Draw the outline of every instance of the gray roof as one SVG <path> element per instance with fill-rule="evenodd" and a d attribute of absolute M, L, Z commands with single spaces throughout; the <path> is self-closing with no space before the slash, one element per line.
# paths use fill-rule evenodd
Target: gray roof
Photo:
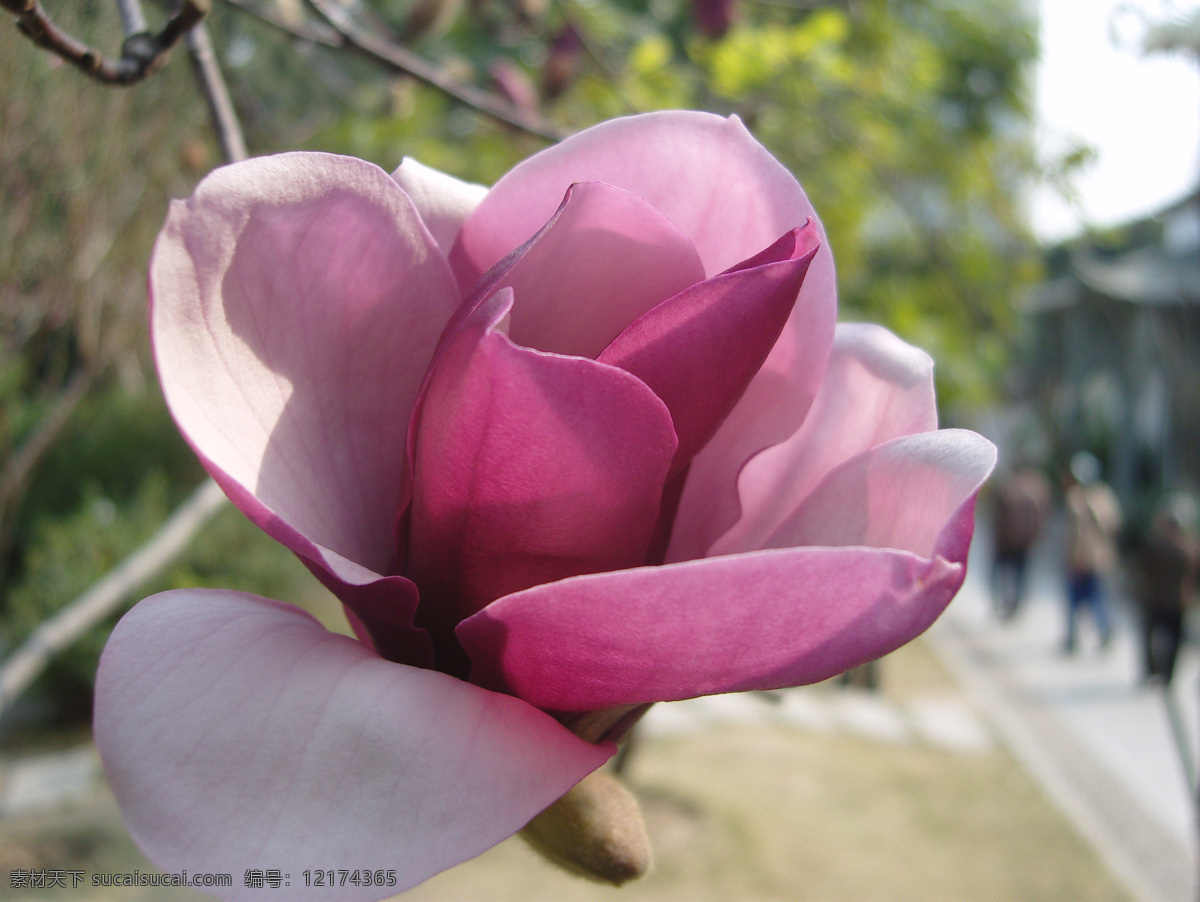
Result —
<path fill-rule="evenodd" d="M 1034 290 L 1029 299 L 1029 310 L 1045 312 L 1071 306 L 1090 295 L 1130 304 L 1153 306 L 1200 305 L 1200 253 L 1170 254 L 1159 248 L 1151 247 L 1135 250 L 1113 258 L 1104 258 L 1084 250 L 1071 255 L 1071 273 L 1048 281 Z"/>

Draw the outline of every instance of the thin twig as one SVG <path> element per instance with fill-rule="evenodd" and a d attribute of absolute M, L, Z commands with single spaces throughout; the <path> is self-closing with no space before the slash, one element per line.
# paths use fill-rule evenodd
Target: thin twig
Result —
<path fill-rule="evenodd" d="M 187 43 L 196 76 L 209 107 L 214 129 L 219 139 L 226 163 L 243 161 L 249 156 L 241 127 L 206 26 L 202 22 L 187 34 Z"/>
<path fill-rule="evenodd" d="M 64 606 L 55 616 L 40 624 L 22 645 L 5 660 L 0 668 L 0 714 L 34 682 L 52 658 L 115 612 L 125 600 L 143 584 L 166 568 L 188 545 L 196 534 L 223 505 L 226 497 L 214 481 L 206 480 L 163 524 L 149 541 L 81 595 Z"/>
<path fill-rule="evenodd" d="M 4 585 L 8 558 L 12 545 L 22 500 L 29 486 L 31 474 L 56 442 L 105 366 L 102 362 L 94 362 L 78 370 L 52 401 L 48 409 L 28 435 L 9 455 L 0 469 L 0 588 Z"/>
<path fill-rule="evenodd" d="M 558 141 L 566 136 L 566 132 L 540 118 L 523 112 L 480 89 L 447 76 L 428 62 L 402 47 L 367 32 L 354 21 L 340 3 L 327 0 L 306 0 L 307 4 L 329 25 L 345 38 L 347 46 L 368 58 L 393 70 L 410 76 L 440 91 L 460 103 L 525 132 L 550 141 Z"/>
<path fill-rule="evenodd" d="M 322 18 L 322 22 L 291 23 L 261 4 L 242 0 L 224 0 L 228 5 L 296 39 L 333 49 L 351 49 L 390 69 L 419 79 L 442 91 L 454 99 L 508 124 L 548 140 L 559 140 L 567 134 L 541 119 L 529 115 L 476 88 L 458 82 L 439 72 L 427 62 L 389 41 L 373 35 L 353 23 L 343 11 L 330 8 L 329 4 L 310 3 Z"/>
<path fill-rule="evenodd" d="M 0 472 L 0 524 L 4 521 L 11 500 L 19 493 L 29 474 L 54 442 L 94 382 L 99 371 L 97 367 L 84 367 L 77 372 L 54 400 L 48 411 L 25 441 L 9 456 Z"/>
<path fill-rule="evenodd" d="M 271 7 L 245 0 L 223 0 L 230 6 L 296 39 L 336 49 L 345 48 L 348 42 L 334 29 L 316 22 L 291 23 Z"/>
<path fill-rule="evenodd" d="M 149 31 L 147 23 L 139 0 L 116 0 L 124 33 L 128 36 Z"/>
<path fill-rule="evenodd" d="M 36 0 L 0 0 L 0 6 L 17 17 L 17 27 L 34 44 L 62 58 L 101 83 L 124 86 L 137 83 L 161 68 L 174 45 L 206 16 L 212 0 L 184 0 L 178 11 L 157 34 L 144 31 L 128 35 L 122 46 L 120 59 L 110 59 L 55 25 Z"/>

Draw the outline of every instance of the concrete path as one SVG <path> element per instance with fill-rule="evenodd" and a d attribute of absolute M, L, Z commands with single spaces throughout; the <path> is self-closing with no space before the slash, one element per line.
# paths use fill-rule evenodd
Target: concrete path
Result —
<path fill-rule="evenodd" d="M 1200 653 L 1185 644 L 1170 692 L 1141 684 L 1137 623 L 1117 590 L 1113 594 L 1117 628 L 1111 644 L 1102 650 L 1085 623 L 1080 650 L 1068 657 L 1061 649 L 1066 621 L 1053 538 L 1033 561 L 1031 591 L 1017 617 L 1003 625 L 992 615 L 987 584 L 989 555 L 976 547 L 967 585 L 930 632 L 930 641 L 948 668 L 1032 774 L 1143 902 L 1189 902 L 1196 899 L 1195 818 L 1172 715 L 1194 762 L 1200 743 Z"/>
<path fill-rule="evenodd" d="M 980 716 L 961 693 L 932 694 L 898 701 L 872 691 L 851 687 L 820 686 L 786 690 L 775 693 L 745 693 L 714 696 L 656 705 L 638 725 L 638 736 L 688 735 L 735 725 L 768 725 L 805 732 L 850 735 L 879 742 L 909 745 L 928 745 L 948 751 L 967 753 L 984 751 L 994 747 L 993 737 Z"/>
<path fill-rule="evenodd" d="M 55 810 L 89 797 L 104 778 L 99 755 L 90 743 L 70 750 L 23 757 L 8 761 L 0 761 L 0 819 Z"/>

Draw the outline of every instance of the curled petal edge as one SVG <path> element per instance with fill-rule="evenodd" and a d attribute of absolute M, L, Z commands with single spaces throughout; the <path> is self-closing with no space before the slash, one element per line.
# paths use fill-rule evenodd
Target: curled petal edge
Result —
<path fill-rule="evenodd" d="M 281 518 L 264 503 L 210 461 L 200 455 L 208 471 L 238 509 L 252 522 L 268 535 L 293 552 L 317 579 L 342 602 L 351 625 L 360 640 L 382 657 L 390 661 L 420 667 L 432 667 L 434 660 L 432 641 L 427 631 L 413 624 L 420 596 L 417 587 L 406 577 L 381 575 L 312 541 Z"/>

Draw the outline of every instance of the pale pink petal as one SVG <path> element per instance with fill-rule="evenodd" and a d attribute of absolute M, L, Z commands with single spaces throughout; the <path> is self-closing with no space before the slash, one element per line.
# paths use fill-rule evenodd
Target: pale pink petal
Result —
<path fill-rule="evenodd" d="M 976 435 L 950 431 L 937 451 L 912 447 L 926 435 L 896 440 L 888 458 L 908 457 L 908 467 L 895 466 L 883 486 L 871 481 L 867 488 L 888 499 L 906 498 L 916 514 L 893 502 L 906 527 L 934 533 L 932 546 L 915 555 L 902 540 L 889 547 L 810 547 L 782 548 L 571 579 L 501 598 L 459 626 L 458 635 L 473 664 L 471 680 L 485 686 L 511 692 L 546 710 L 580 711 L 734 691 L 785 687 L 820 681 L 904 645 L 929 626 L 962 585 L 977 493 L 994 461 L 994 447 Z M 841 501 L 880 509 L 874 498 L 854 497 L 850 484 L 841 486 Z M 906 472 L 915 479 L 908 487 L 891 482 Z M 840 523 L 833 523 L 830 534 L 848 538 Z"/>
<path fill-rule="evenodd" d="M 425 224 L 444 254 L 448 254 L 456 239 L 463 222 L 488 192 L 486 186 L 463 181 L 406 157 L 392 176 L 412 200 Z"/>
<path fill-rule="evenodd" d="M 712 544 L 738 521 L 741 515 L 737 479 L 746 462 L 762 451 L 786 440 L 801 427 L 817 394 L 828 360 L 836 323 L 837 304 L 832 258 L 827 252 L 822 231 L 822 243 L 807 272 L 792 314 L 767 360 L 715 435 L 692 461 L 665 559 L 674 562 L 709 555 Z"/>
<path fill-rule="evenodd" d="M 277 869 L 290 880 L 289 898 L 375 900 L 392 895 L 481 852 L 511 834 L 607 758 L 612 748 L 584 743 L 547 716 L 520 700 L 482 690 L 445 675 L 383 661 L 353 639 L 327 632 L 308 615 L 291 606 L 248 595 L 216 590 L 182 590 L 153 597 L 136 606 L 117 626 L 101 658 L 96 687 L 95 738 L 112 788 L 134 839 L 155 865 L 168 872 L 232 873 L 233 888 L 214 891 L 223 899 L 261 899 L 265 890 L 244 886 L 246 869 Z M 396 883 L 390 887 L 345 885 L 323 891 L 304 888 L 304 870 L 395 870 Z"/>
<path fill-rule="evenodd" d="M 905 343 L 878 325 L 842 324 L 837 327 L 832 355 L 813 407 L 795 435 L 754 457 L 742 470 L 738 483 L 743 518 L 711 547 L 710 556 L 763 548 L 770 533 L 791 515 L 815 485 L 835 467 L 855 455 L 898 436 L 936 430 L 937 422 L 933 377 L 933 362 L 926 353 Z"/>
<path fill-rule="evenodd" d="M 594 358 L 634 320 L 663 301 L 704 278 L 704 270 L 690 242 L 669 220 L 635 195 L 603 183 L 591 182 L 570 186 L 557 212 L 540 232 L 487 277 L 487 293 L 510 286 L 515 294 L 508 334 L 515 343 L 543 351 Z"/>
<path fill-rule="evenodd" d="M 582 358 L 545 354 L 514 345 L 496 326 L 507 315 L 512 289 L 503 289 L 483 304 L 445 345 L 418 408 L 407 574 L 421 587 L 422 605 L 418 622 L 432 632 L 441 671 L 456 672 L 453 625 L 501 595 L 577 574 L 636 566 L 643 563 L 657 518 L 664 479 L 677 445 L 668 410 L 646 386 L 626 372 Z"/>
<path fill-rule="evenodd" d="M 404 464 L 407 421 L 438 336 L 459 298 L 446 263 L 408 197 L 386 173 L 362 161 L 320 154 L 287 154 L 224 167 L 205 179 L 188 202 L 174 204 L 151 261 L 152 333 L 164 394 L 183 433 L 209 469 L 240 505 L 254 498 L 253 518 L 277 523 L 276 538 L 298 535 L 308 544 L 293 549 L 306 555 L 314 545 L 376 574 L 390 573 L 395 553 L 393 524 L 408 495 Z"/>
<path fill-rule="evenodd" d="M 996 448 L 981 436 L 965 430 L 949 429 L 897 438 L 855 456 L 831 471 L 764 543 L 764 548 L 805 545 L 886 547 L 905 550 L 924 557 L 932 556 L 939 542 L 948 541 L 944 531 L 947 517 L 961 502 L 963 498 L 976 491 L 996 463 Z"/>
<path fill-rule="evenodd" d="M 750 135 L 738 118 L 688 111 L 663 111 L 612 120 L 593 126 L 523 161 L 499 180 L 465 223 L 451 258 L 465 291 L 480 275 L 535 233 L 551 218 L 570 184 L 586 181 L 602 181 L 637 194 L 668 217 L 695 245 L 708 276 L 714 275 L 744 260 L 815 215 L 796 179 Z"/>
<path fill-rule="evenodd" d="M 673 470 L 679 472 L 710 439 L 742 395 L 775 344 L 789 316 L 806 272 L 818 248 L 815 224 L 810 222 L 804 229 L 791 230 L 765 252 L 734 270 L 697 284 L 664 301 L 628 326 L 597 359 L 630 372 L 649 386 L 670 410 L 679 443 Z"/>

